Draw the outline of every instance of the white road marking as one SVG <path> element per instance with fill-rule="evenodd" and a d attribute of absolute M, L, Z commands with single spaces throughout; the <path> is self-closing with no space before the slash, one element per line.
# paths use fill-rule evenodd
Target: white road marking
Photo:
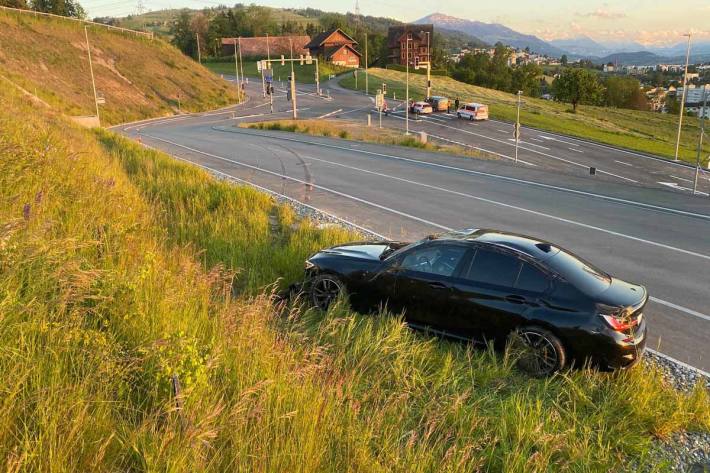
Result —
<path fill-rule="evenodd" d="M 553 137 L 542 135 L 537 135 L 541 138 L 552 141 L 555 141 L 567 144 L 573 146 L 579 146 L 578 144 L 570 142 Z"/>
<path fill-rule="evenodd" d="M 229 179 L 235 180 L 257 188 L 268 193 L 276 195 L 329 216 L 335 219 L 383 239 L 388 239 L 387 237 L 378 233 L 371 229 L 359 225 L 353 222 L 318 208 L 302 202 L 291 197 L 228 174 L 207 166 L 189 160 L 175 155 L 170 155 L 177 159 L 205 169 Z M 648 351 L 656 355 L 667 359 L 684 367 L 695 371 L 707 377 L 710 377 L 710 373 L 695 367 L 670 356 L 647 347 Z M 672 303 L 651 297 L 650 300 L 676 309 L 691 314 L 697 314 L 703 318 L 710 318 L 708 316 Z M 149 145 L 144 144 L 142 145 L 152 149 Z M 314 159 L 311 156 L 306 159 Z"/>
<path fill-rule="evenodd" d="M 691 183 L 695 181 L 688 179 L 672 175 L 669 175 L 671 178 Z"/>
<path fill-rule="evenodd" d="M 665 354 L 649 348 L 646 348 L 647 351 L 661 357 L 666 359 L 681 366 L 685 368 L 690 369 L 710 379 L 710 372 L 705 371 L 701 369 L 688 364 Z"/>
<path fill-rule="evenodd" d="M 710 260 L 710 255 L 703 254 L 684 249 L 611 230 L 534 210 L 494 200 L 415 181 L 357 168 L 353 168 L 365 173 L 376 174 L 396 180 L 433 189 L 511 209 L 543 217 L 619 237 L 700 258 Z M 188 150 L 247 167 L 313 186 L 385 210 L 440 228 L 451 231 L 451 228 L 408 214 L 353 196 L 288 176 L 209 153 L 161 138 L 145 135 L 151 138 L 171 144 Z M 332 163 L 344 167 L 349 167 L 338 163 Z"/>
<path fill-rule="evenodd" d="M 514 160 L 514 157 L 512 157 L 496 152 L 461 142 L 452 140 L 432 134 L 427 134 L 432 138 L 462 146 L 492 154 L 510 160 Z M 531 166 L 537 167 L 537 165 L 520 159 L 518 161 L 524 164 Z"/>
<path fill-rule="evenodd" d="M 318 117 L 317 118 L 317 119 L 321 119 L 326 118 L 335 114 L 336 114 L 344 109 L 341 108 L 325 114 L 324 114 Z"/>
<path fill-rule="evenodd" d="M 632 164 L 617 160 L 614 160 L 615 162 L 626 166 L 633 167 L 633 165 Z"/>
<path fill-rule="evenodd" d="M 569 150 L 574 151 L 579 153 L 583 153 L 583 151 L 578 149 L 572 148 L 568 148 Z"/>
<path fill-rule="evenodd" d="M 534 153 L 573 165 L 587 169 L 589 168 L 589 166 L 567 159 L 556 156 L 540 151 L 523 146 L 518 147 L 533 153 Z M 511 146 L 515 146 L 506 140 L 502 140 L 478 133 L 443 124 L 437 125 L 458 131 L 501 143 Z M 618 175 L 601 169 L 597 169 L 598 173 L 609 175 L 630 182 L 638 183 L 638 181 L 633 179 Z M 553 139 L 556 141 L 562 141 L 560 140 Z"/>
<path fill-rule="evenodd" d="M 150 138 L 160 141 L 197 153 L 227 162 L 239 165 L 261 172 L 276 176 L 283 179 L 291 180 L 295 182 L 301 183 L 310 187 L 319 189 L 377 208 L 423 223 L 430 225 L 443 230 L 450 231 L 453 229 L 419 217 L 403 212 L 345 193 L 320 185 L 259 167 L 213 154 L 193 148 L 168 140 L 150 135 L 144 135 Z"/>
<path fill-rule="evenodd" d="M 533 143 L 529 143 L 525 141 L 521 140 L 520 139 L 519 144 L 520 144 L 538 147 L 539 148 L 547 150 L 549 150 L 551 149 L 540 145 L 538 145 Z M 515 139 L 513 138 L 509 138 L 508 141 L 515 142 Z"/>
<path fill-rule="evenodd" d="M 502 133 L 506 133 L 507 134 L 512 133 L 512 130 L 504 130 L 499 129 L 495 130 L 498 131 Z"/>
<path fill-rule="evenodd" d="M 691 188 L 681 186 L 674 182 L 662 182 L 658 181 L 657 183 L 671 188 L 674 189 L 686 191 L 691 192 L 693 192 L 693 189 Z M 707 196 L 710 194 L 704 192 L 698 191 L 696 191 L 698 195 L 702 195 Z"/>
<path fill-rule="evenodd" d="M 535 138 L 531 138 L 533 137 L 529 138 L 530 140 L 538 142 L 543 142 L 542 140 Z"/>
<path fill-rule="evenodd" d="M 710 316 L 699 312 L 676 304 L 660 299 L 653 297 L 649 297 L 650 300 L 657 303 L 680 311 L 704 320 L 710 321 Z"/>
<path fill-rule="evenodd" d="M 598 198 L 604 200 L 636 206 L 651 210 L 664 212 L 710 220 L 710 215 L 691 212 L 630 200 L 624 199 L 542 183 L 491 173 L 481 171 L 477 171 L 439 163 L 425 161 L 366 150 L 356 150 L 349 147 L 326 143 L 310 141 L 283 136 L 272 136 L 270 138 L 309 144 L 334 149 L 338 149 L 343 150 L 408 162 L 411 162 L 432 167 L 437 167 L 475 175 L 483 176 L 527 185 L 566 192 L 574 194 Z M 234 133 L 245 132 L 242 130 L 228 129 L 224 129 L 217 127 L 213 127 L 214 130 L 223 132 Z"/>

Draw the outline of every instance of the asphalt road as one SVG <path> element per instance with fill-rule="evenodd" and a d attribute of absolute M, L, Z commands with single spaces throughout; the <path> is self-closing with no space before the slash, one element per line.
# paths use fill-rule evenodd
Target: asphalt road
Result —
<path fill-rule="evenodd" d="M 264 187 L 317 207 L 388 237 L 414 239 L 435 231 L 462 227 L 496 228 L 534 235 L 563 245 L 618 277 L 647 286 L 653 298 L 646 311 L 650 329 L 649 347 L 706 371 L 710 371 L 710 200 L 645 180 L 669 170 L 682 177 L 689 169 L 631 153 L 620 159 L 634 163 L 634 172 L 622 175 L 640 182 L 629 182 L 611 174 L 619 170 L 606 162 L 625 153 L 600 147 L 594 154 L 595 145 L 578 142 L 580 159 L 598 159 L 610 174 L 590 177 L 576 166 L 550 159 L 535 153 L 521 154 L 520 158 L 540 165 L 511 164 L 509 160 L 485 161 L 407 149 L 285 133 L 237 129 L 233 125 L 240 120 L 262 119 L 269 110 L 259 95 L 235 109 L 120 126 L 114 129 L 193 163 Z M 369 98 L 348 93 L 333 93 L 334 101 L 314 96 L 306 89 L 299 99 L 300 116 L 315 117 L 356 116 L 370 109 Z M 497 126 L 492 123 L 460 123 L 452 119 L 452 126 L 468 131 Z M 277 96 L 276 117 L 288 117 L 287 104 Z M 546 146 L 556 153 L 570 139 L 545 134 L 560 140 Z M 509 145 L 498 142 L 501 150 Z"/>

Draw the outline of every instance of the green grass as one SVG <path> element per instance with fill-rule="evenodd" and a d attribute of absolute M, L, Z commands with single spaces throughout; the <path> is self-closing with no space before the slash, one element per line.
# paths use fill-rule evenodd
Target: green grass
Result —
<path fill-rule="evenodd" d="M 404 136 L 402 132 L 387 128 L 379 128 L 375 125 L 368 127 L 363 123 L 350 120 L 335 120 L 301 119 L 296 121 L 290 120 L 280 120 L 249 123 L 242 123 L 238 127 L 268 130 L 294 132 L 318 136 L 333 137 L 373 143 L 411 147 L 429 151 L 448 153 L 480 159 L 499 159 L 495 156 L 474 150 L 455 145 L 440 145 L 433 142 L 422 143 L 418 136 Z"/>
<path fill-rule="evenodd" d="M 255 190 L 219 182 L 205 172 L 106 132 L 81 130 L 58 115 L 34 109 L 16 93 L 0 87 L 0 265 L 0 455 L 8 471 L 286 471 L 441 472 L 478 471 L 534 472 L 561 471 L 587 472 L 667 470 L 669 465 L 649 464 L 651 440 L 685 429 L 710 430 L 710 399 L 702 386 L 688 395 L 672 390 L 656 370 L 639 368 L 613 375 L 579 371 L 537 381 L 519 374 L 508 357 L 414 334 L 397 317 L 356 315 L 341 305 L 324 314 L 296 307 L 281 314 L 261 294 L 264 287 L 283 277 L 284 283 L 299 278 L 304 257 L 317 248 L 354 237 L 338 229 L 320 230 Z M 176 376 L 182 386 L 177 410 L 171 381 Z"/>
<path fill-rule="evenodd" d="M 294 65 L 294 69 L 297 83 L 315 84 L 315 63 L 309 65 L 305 64 L 302 66 L 298 62 Z M 205 67 L 217 74 L 227 74 L 233 76 L 235 75 L 235 64 L 232 60 L 231 62 L 205 62 Z M 283 81 L 285 84 L 291 72 L 291 67 L 288 62 L 282 66 L 280 62 L 272 63 L 274 81 Z M 342 67 L 319 61 L 320 82 L 328 80 L 330 74 L 338 74 L 347 69 Z M 251 78 L 257 78 L 261 81 L 261 73 L 257 70 L 256 61 L 244 59 L 244 75 Z"/>
<path fill-rule="evenodd" d="M 666 114 L 602 107 L 581 105 L 575 115 L 569 105 L 535 98 L 524 97 L 524 104 L 521 110 L 521 123 L 528 126 L 587 139 L 616 146 L 666 157 L 674 158 L 678 117 Z M 491 118 L 511 121 L 515 120 L 517 97 L 508 93 L 462 83 L 447 77 L 432 77 L 432 94 L 448 96 L 453 99 L 459 97 L 462 103 L 476 101 L 488 104 Z M 398 71 L 379 69 L 370 69 L 370 92 L 381 88 L 381 83 L 387 83 L 388 99 L 396 95 L 397 99 L 404 99 L 406 90 L 405 84 L 406 74 Z M 680 159 L 695 164 L 699 131 L 698 120 L 688 116 L 684 120 L 681 140 Z M 424 99 L 426 78 L 419 74 L 410 74 L 410 99 L 419 100 Z M 339 82 L 345 87 L 355 89 L 355 79 L 346 74 Z M 710 149 L 706 141 L 703 155 L 706 160 Z M 364 90 L 364 80 L 359 80 L 357 90 Z"/>
<path fill-rule="evenodd" d="M 170 45 L 159 39 L 152 40 L 99 27 L 89 27 L 89 34 L 97 90 L 106 98 L 106 104 L 99 107 L 103 126 L 134 120 L 178 113 L 178 97 L 182 112 L 201 111 L 237 103 L 236 89 L 217 77 Z M 95 107 L 83 25 L 76 21 L 35 17 L 30 14 L 0 11 L 0 74 L 49 103 L 53 107 L 69 115 L 95 115 Z M 7 83 L 2 80 L 2 87 L 8 87 Z"/>

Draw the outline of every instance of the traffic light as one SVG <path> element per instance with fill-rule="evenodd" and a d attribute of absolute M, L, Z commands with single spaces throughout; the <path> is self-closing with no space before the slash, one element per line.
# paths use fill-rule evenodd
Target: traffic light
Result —
<path fill-rule="evenodd" d="M 419 65 L 419 58 L 420 57 L 416 56 L 414 58 L 414 68 L 417 69 L 418 69 Z"/>
<path fill-rule="evenodd" d="M 382 93 L 385 94 L 387 93 L 387 85 L 388 84 L 384 83 L 382 85 Z"/>

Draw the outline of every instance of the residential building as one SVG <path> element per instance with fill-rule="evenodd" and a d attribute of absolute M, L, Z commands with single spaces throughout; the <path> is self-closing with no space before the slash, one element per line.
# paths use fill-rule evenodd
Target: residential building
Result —
<path fill-rule="evenodd" d="M 268 52 L 273 58 L 277 58 L 283 55 L 290 58 L 291 48 L 293 44 L 293 53 L 295 57 L 307 54 L 306 46 L 310 41 L 310 37 L 305 35 L 292 35 L 288 36 L 272 36 L 232 38 L 222 38 L 222 56 L 230 56 L 234 54 L 234 44 L 238 42 L 242 50 L 242 57 L 255 58 L 266 58 Z"/>
<path fill-rule="evenodd" d="M 360 66 L 361 53 L 356 50 L 357 41 L 338 28 L 335 28 L 321 33 L 315 36 L 306 46 L 312 56 L 318 56 L 331 63 L 337 65 L 356 68 Z"/>
<path fill-rule="evenodd" d="M 407 25 L 390 26 L 388 33 L 387 46 L 389 50 L 388 62 L 394 64 L 406 65 L 407 57 L 407 51 L 409 51 L 409 62 L 411 67 L 421 61 L 430 61 L 433 36 L 433 25 L 429 24 L 405 24 Z"/>
<path fill-rule="evenodd" d="M 700 116 L 704 113 L 705 118 L 710 118 L 710 84 L 696 87 L 691 85 L 687 89 L 685 104 L 685 111 L 692 113 L 697 116 Z M 683 96 L 683 86 L 676 89 L 676 100 Z M 704 108 L 704 99 L 707 99 L 708 106 Z"/>

